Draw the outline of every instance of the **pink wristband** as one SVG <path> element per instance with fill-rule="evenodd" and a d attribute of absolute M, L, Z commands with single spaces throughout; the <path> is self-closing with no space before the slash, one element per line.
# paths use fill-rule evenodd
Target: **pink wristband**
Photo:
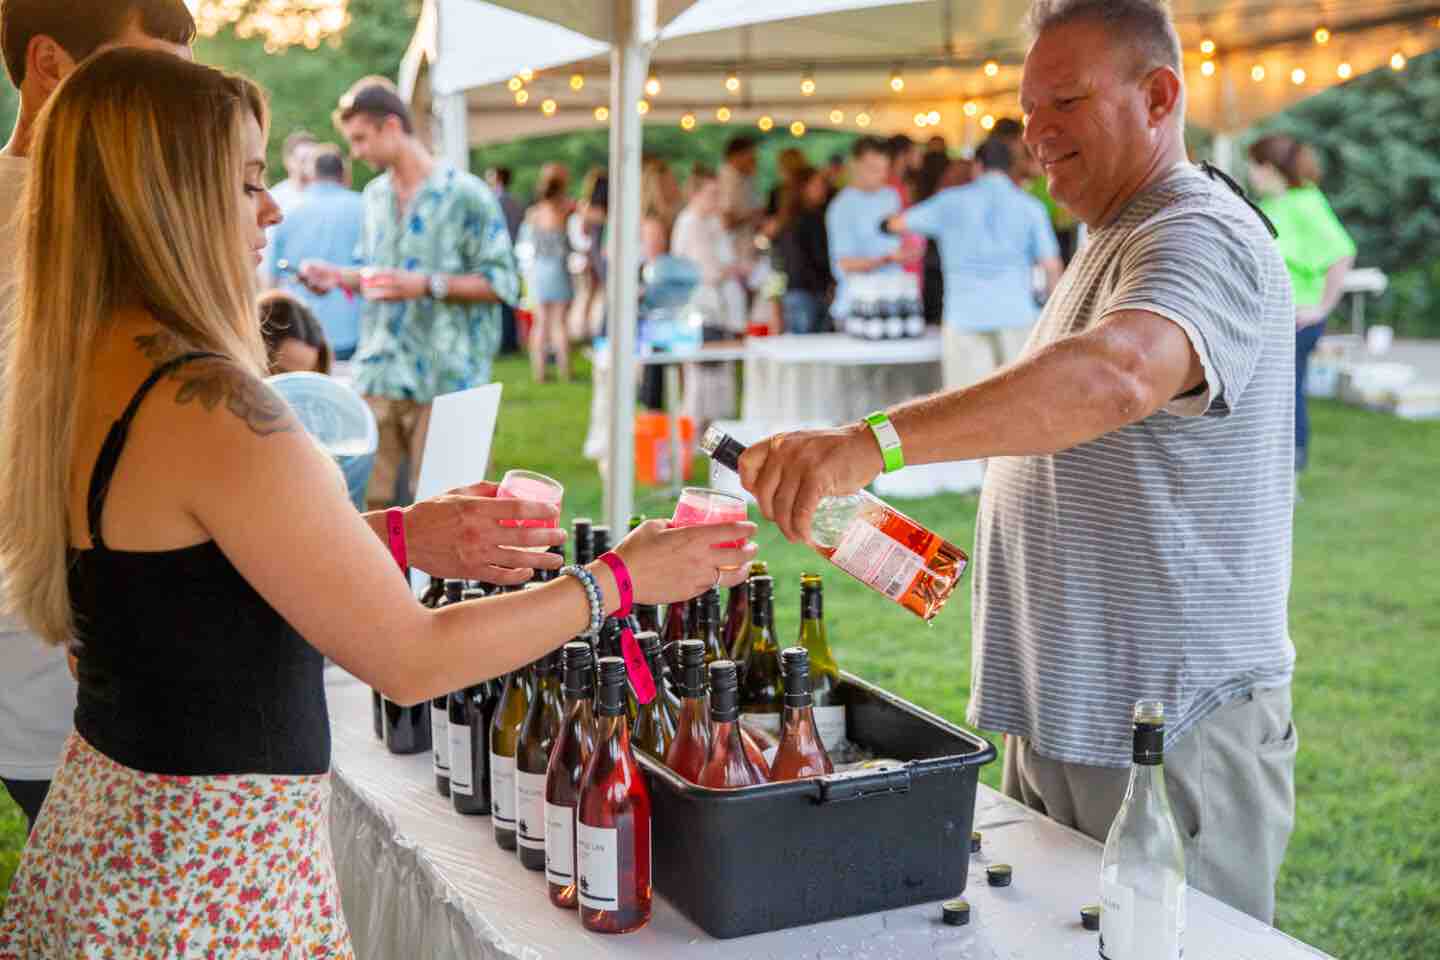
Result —
<path fill-rule="evenodd" d="M 392 508 L 386 511 L 385 517 L 389 548 L 393 558 L 399 567 L 403 571 L 408 569 L 408 554 L 404 524 L 404 511 L 400 508 Z"/>
<path fill-rule="evenodd" d="M 612 551 L 602 555 L 598 559 L 609 567 L 616 580 L 620 601 L 620 607 L 614 615 L 617 619 L 623 619 L 629 616 L 633 603 L 633 582 L 630 576 L 628 569 L 622 559 Z"/>
<path fill-rule="evenodd" d="M 614 616 L 622 625 L 620 640 L 622 656 L 626 663 L 628 676 L 637 700 L 642 704 L 650 704 L 657 696 L 656 680 L 643 653 L 630 628 L 626 623 L 633 604 L 633 583 L 628 570 L 622 559 L 613 552 L 607 552 L 599 558 L 611 571 L 615 578 L 620 596 L 620 607 Z"/>

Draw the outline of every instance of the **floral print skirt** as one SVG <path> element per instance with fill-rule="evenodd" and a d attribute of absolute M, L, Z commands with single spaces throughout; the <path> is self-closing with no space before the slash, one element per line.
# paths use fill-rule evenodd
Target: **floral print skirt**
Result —
<path fill-rule="evenodd" d="M 119 765 L 73 733 L 25 851 L 0 919 L 0 960 L 227 958 L 354 958 L 334 874 L 329 838 L 329 776 L 173 776 L 144 773 Z"/>

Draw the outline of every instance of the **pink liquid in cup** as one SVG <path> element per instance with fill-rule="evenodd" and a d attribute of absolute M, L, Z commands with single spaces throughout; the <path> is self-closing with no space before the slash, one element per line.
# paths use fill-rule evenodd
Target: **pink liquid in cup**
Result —
<path fill-rule="evenodd" d="M 670 526 L 677 528 L 742 522 L 748 519 L 748 510 L 744 501 L 732 495 L 702 488 L 686 488 L 671 518 Z M 742 540 L 717 544 L 716 548 L 733 548 L 743 546 L 746 541 Z"/>
<path fill-rule="evenodd" d="M 534 501 L 560 506 L 563 498 L 563 486 L 553 479 L 527 471 L 511 470 L 505 475 L 497 491 L 497 498 Z M 558 519 L 529 519 L 521 521 L 503 520 L 499 524 L 504 527 L 543 528 L 555 528 L 558 523 Z"/>

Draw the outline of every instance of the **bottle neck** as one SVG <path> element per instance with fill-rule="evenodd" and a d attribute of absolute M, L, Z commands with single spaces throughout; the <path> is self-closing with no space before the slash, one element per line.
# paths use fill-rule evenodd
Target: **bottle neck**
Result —
<path fill-rule="evenodd" d="M 1168 797 L 1165 783 L 1163 763 L 1137 763 L 1133 765 L 1124 804 L 1143 816 L 1164 810 L 1168 817 L 1169 808 Z"/>
<path fill-rule="evenodd" d="M 677 723 L 677 728 L 682 728 L 688 726 L 702 726 L 707 724 L 709 716 L 708 706 L 704 694 L 694 696 L 687 694 L 682 699 L 679 719 Z"/>

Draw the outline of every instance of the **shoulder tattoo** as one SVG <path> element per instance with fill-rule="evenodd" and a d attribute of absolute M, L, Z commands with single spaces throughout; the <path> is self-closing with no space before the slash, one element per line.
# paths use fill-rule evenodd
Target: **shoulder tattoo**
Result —
<path fill-rule="evenodd" d="M 196 360 L 172 370 L 166 378 L 181 385 L 176 397 L 176 404 L 198 403 L 209 413 L 222 406 L 260 437 L 293 431 L 294 420 L 286 403 L 263 382 L 225 359 L 217 357 Z M 186 352 L 186 344 L 170 330 L 153 334 L 137 336 L 134 342 L 145 356 L 159 366 Z"/>

